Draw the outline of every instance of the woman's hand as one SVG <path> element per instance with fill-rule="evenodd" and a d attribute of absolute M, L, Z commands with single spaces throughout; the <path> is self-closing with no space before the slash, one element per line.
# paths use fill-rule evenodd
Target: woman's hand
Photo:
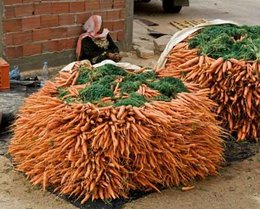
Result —
<path fill-rule="evenodd" d="M 108 58 L 116 62 L 117 62 L 121 60 L 121 56 L 117 53 L 114 53 L 108 52 L 107 55 Z"/>
<path fill-rule="evenodd" d="M 117 53 L 115 53 L 115 61 L 118 62 L 123 58 Z"/>

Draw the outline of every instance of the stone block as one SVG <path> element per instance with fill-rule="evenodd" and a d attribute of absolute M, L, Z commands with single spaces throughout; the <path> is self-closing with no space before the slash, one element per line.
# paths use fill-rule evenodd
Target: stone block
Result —
<path fill-rule="evenodd" d="M 169 41 L 172 36 L 168 35 L 164 35 L 166 36 L 162 36 L 154 40 L 154 46 L 156 51 L 162 52 L 165 48 Z"/>
<path fill-rule="evenodd" d="M 138 56 L 144 59 L 148 59 L 154 57 L 154 51 L 152 50 L 147 49 L 140 47 L 138 49 L 137 47 L 136 53 L 137 51 L 137 56 Z"/>

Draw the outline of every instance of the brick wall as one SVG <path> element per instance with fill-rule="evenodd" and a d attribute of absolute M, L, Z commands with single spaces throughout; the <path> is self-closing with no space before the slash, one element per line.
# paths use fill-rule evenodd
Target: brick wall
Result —
<path fill-rule="evenodd" d="M 18 64 L 24 61 L 29 64 L 32 59 L 32 63 L 40 62 L 41 65 L 40 59 L 44 57 L 46 60 L 50 54 L 50 60 L 54 60 L 52 65 L 62 64 L 62 60 L 55 62 L 54 55 L 59 59 L 64 59 L 64 63 L 74 59 L 74 53 L 77 39 L 82 30 L 82 24 L 93 14 L 97 14 L 102 16 L 104 21 L 104 27 L 106 27 L 111 31 L 111 35 L 115 41 L 121 41 L 125 38 L 126 18 L 126 5 L 125 0 L 2 0 L 2 30 L 3 56 L 11 63 Z"/>

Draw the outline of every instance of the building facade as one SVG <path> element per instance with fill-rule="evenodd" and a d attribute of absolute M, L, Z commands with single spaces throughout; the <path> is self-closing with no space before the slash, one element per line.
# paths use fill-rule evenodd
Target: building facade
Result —
<path fill-rule="evenodd" d="M 56 66 L 65 64 L 75 60 L 75 49 L 78 36 L 83 32 L 82 26 L 89 17 L 93 14 L 102 15 L 104 22 L 104 26 L 110 30 L 112 38 L 117 42 L 121 49 L 127 50 L 131 47 L 132 37 L 133 3 L 133 0 L 0 0 L 0 36 L 1 40 L 0 47 L 0 56 L 4 57 L 11 65 L 19 65 L 22 71 L 27 70 L 41 68 L 43 61 L 48 61 L 49 66 Z"/>

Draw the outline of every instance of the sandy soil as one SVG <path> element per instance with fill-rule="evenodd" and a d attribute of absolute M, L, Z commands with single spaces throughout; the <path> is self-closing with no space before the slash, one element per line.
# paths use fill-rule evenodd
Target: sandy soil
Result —
<path fill-rule="evenodd" d="M 260 209 L 260 154 L 258 154 L 250 159 L 240 162 L 233 163 L 231 166 L 223 168 L 220 172 L 219 176 L 215 177 L 210 177 L 203 181 L 197 182 L 195 184 L 195 189 L 187 192 L 183 192 L 177 188 L 167 189 L 159 193 L 154 193 L 138 200 L 125 205 L 123 209 L 205 209 L 209 208 L 214 209 Z"/>
<path fill-rule="evenodd" d="M 23 174 L 14 170 L 10 160 L 3 156 L 0 156 L 0 208 L 3 209 L 59 209 L 57 208 L 66 209 L 71 209 L 75 208 L 75 207 L 61 199 L 52 194 L 48 192 L 42 191 L 40 187 L 33 186 L 28 182 Z"/>

